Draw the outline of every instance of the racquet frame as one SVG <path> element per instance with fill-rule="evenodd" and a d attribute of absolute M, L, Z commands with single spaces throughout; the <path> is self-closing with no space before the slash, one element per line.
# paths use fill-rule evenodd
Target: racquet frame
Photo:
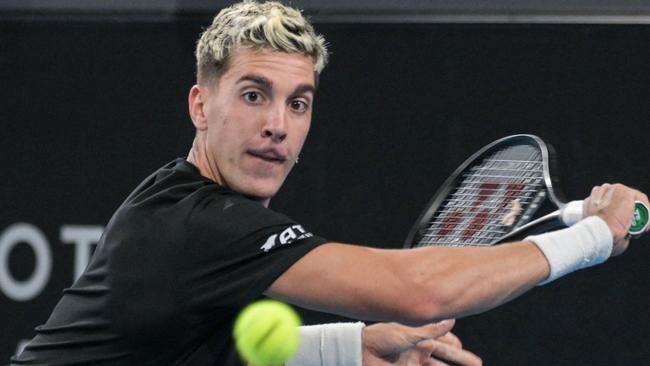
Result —
<path fill-rule="evenodd" d="M 558 220 L 560 213 L 559 209 L 565 206 L 563 195 L 553 188 L 559 184 L 559 180 L 554 173 L 556 166 L 555 154 L 553 148 L 537 136 L 528 134 L 518 134 L 505 137 L 486 145 L 461 164 L 442 185 L 428 203 L 416 221 L 416 223 L 408 234 L 404 247 L 410 248 L 420 241 L 431 220 L 439 209 L 445 202 L 452 191 L 457 188 L 463 177 L 463 173 L 471 166 L 476 164 L 495 152 L 510 145 L 521 144 L 536 145 L 541 151 L 543 184 L 544 188 L 538 192 L 533 201 L 523 212 L 505 235 L 490 243 L 485 243 L 492 245 L 533 231 L 544 231 L 565 226 Z M 543 206 L 551 206 L 555 206 L 551 213 L 531 221 L 534 214 Z"/>

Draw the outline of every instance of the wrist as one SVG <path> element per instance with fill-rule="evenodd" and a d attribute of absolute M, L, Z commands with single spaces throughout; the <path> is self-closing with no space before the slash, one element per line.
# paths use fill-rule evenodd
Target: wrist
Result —
<path fill-rule="evenodd" d="M 340 323 L 324 324 L 300 327 L 301 343 L 297 352 L 286 364 L 286 366 L 334 366 L 339 365 L 362 366 L 362 330 L 366 325 L 360 321 L 355 323 Z"/>
<path fill-rule="evenodd" d="M 548 262 L 550 271 L 549 275 L 540 285 L 548 283 L 571 272 L 599 264 L 607 260 L 612 253 L 613 243 L 613 237 L 608 225 L 601 217 L 591 216 L 579 222 L 571 228 L 534 236 L 530 236 L 525 239 L 534 242 L 545 256 Z"/>

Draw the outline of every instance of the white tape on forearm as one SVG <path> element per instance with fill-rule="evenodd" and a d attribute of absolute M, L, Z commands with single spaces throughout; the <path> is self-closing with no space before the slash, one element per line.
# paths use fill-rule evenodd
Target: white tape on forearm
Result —
<path fill-rule="evenodd" d="M 335 366 L 339 365 L 362 366 L 362 328 L 366 325 L 360 321 L 356 323 L 337 323 L 306 326 L 300 327 L 301 341 L 299 348 L 295 355 L 284 366 Z"/>
<path fill-rule="evenodd" d="M 569 228 L 535 236 L 530 236 L 525 239 L 534 242 L 545 255 L 550 267 L 550 275 L 538 285 L 543 285 L 571 272 L 599 264 L 607 260 L 611 253 L 613 245 L 613 236 L 607 224 L 599 216 L 590 216 Z"/>

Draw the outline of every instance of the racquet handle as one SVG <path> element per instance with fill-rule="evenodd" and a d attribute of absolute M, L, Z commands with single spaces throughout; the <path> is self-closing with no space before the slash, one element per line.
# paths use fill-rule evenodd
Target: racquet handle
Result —
<path fill-rule="evenodd" d="M 632 224 L 628 232 L 632 236 L 639 236 L 645 232 L 649 224 L 649 209 L 642 201 L 635 201 L 635 205 Z M 568 226 L 571 226 L 579 221 L 583 218 L 583 200 L 577 200 L 567 203 L 560 211 L 560 217 L 563 223 Z"/>

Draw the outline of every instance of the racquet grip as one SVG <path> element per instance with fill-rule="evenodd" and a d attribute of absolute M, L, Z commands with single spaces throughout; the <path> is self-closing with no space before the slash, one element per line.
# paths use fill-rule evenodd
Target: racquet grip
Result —
<path fill-rule="evenodd" d="M 631 236 L 638 236 L 644 233 L 650 223 L 650 216 L 648 207 L 642 201 L 635 201 L 635 205 L 632 225 L 628 231 Z M 578 200 L 567 203 L 560 211 L 560 217 L 563 223 L 569 227 L 583 219 L 583 200 Z"/>
<path fill-rule="evenodd" d="M 577 201 L 572 201 L 568 203 L 561 209 L 560 214 L 561 219 L 564 224 L 569 227 L 575 224 L 583 219 L 583 200 L 575 200 Z"/>

